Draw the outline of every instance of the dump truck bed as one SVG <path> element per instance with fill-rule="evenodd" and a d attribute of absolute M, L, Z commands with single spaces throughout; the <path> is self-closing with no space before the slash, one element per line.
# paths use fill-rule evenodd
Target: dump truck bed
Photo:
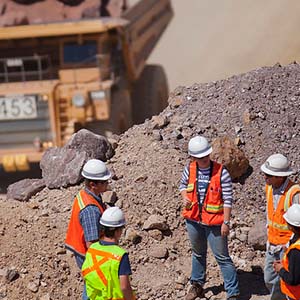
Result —
<path fill-rule="evenodd" d="M 124 47 L 127 65 L 129 71 L 129 75 L 134 82 L 140 75 L 143 70 L 147 60 L 157 43 L 162 34 L 168 25 L 173 16 L 173 12 L 170 0 L 143 0 L 140 1 L 125 12 L 121 17 L 129 21 L 125 27 L 125 35 L 126 37 Z"/>
<path fill-rule="evenodd" d="M 76 35 L 80 34 L 101 33 L 106 31 L 124 26 L 129 22 L 124 19 L 118 18 L 103 17 L 102 19 L 83 20 L 72 22 L 51 23 L 45 24 L 28 25 L 5 27 L 0 27 L 0 40 L 22 39 L 31 38 L 46 37 L 57 36 Z"/>

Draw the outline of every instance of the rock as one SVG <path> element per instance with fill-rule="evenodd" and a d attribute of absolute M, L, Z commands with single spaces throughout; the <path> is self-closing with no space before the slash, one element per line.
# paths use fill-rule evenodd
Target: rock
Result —
<path fill-rule="evenodd" d="M 164 231 L 169 229 L 169 227 L 166 222 L 164 218 L 162 216 L 158 215 L 150 215 L 148 219 L 144 222 L 143 226 L 143 230 L 157 229 L 161 231 Z"/>
<path fill-rule="evenodd" d="M 50 294 L 48 293 L 40 297 L 40 300 L 51 300 Z"/>
<path fill-rule="evenodd" d="M 142 238 L 140 234 L 135 230 L 129 227 L 126 231 L 125 238 L 127 240 L 133 243 L 133 244 L 137 244 L 141 242 Z"/>
<path fill-rule="evenodd" d="M 163 238 L 162 232 L 159 230 L 155 229 L 153 230 L 149 230 L 149 235 L 156 240 L 161 241 Z"/>
<path fill-rule="evenodd" d="M 37 282 L 29 282 L 27 286 L 27 289 L 34 293 L 37 293 L 39 289 L 39 286 L 35 283 Z"/>
<path fill-rule="evenodd" d="M 9 26 L 31 24 L 68 21 L 75 20 L 79 20 L 85 18 L 99 18 L 100 15 L 107 16 L 120 17 L 123 11 L 124 4 L 125 0 L 110 0 L 101 2 L 100 0 L 24 0 L 1 0 L 7 3 L 0 3 L 0 26 Z"/>
<path fill-rule="evenodd" d="M 19 279 L 19 274 L 17 270 L 13 269 L 9 269 L 9 271 L 8 269 L 5 277 L 7 281 L 7 282 L 11 282 L 17 279 L 18 277 Z"/>
<path fill-rule="evenodd" d="M 154 116 L 152 117 L 153 129 L 161 129 L 168 125 L 169 123 L 169 122 L 168 118 L 160 115 L 158 116 Z"/>
<path fill-rule="evenodd" d="M 248 236 L 248 244 L 249 244 L 256 250 L 265 250 L 267 239 L 267 235 L 266 220 L 257 220 L 250 230 Z"/>
<path fill-rule="evenodd" d="M 164 259 L 162 258 L 167 258 L 168 254 L 168 249 L 162 246 L 154 246 L 150 248 L 148 252 L 149 255 L 155 258 Z"/>
<path fill-rule="evenodd" d="M 105 204 L 106 203 L 110 206 L 114 206 L 118 200 L 118 199 L 117 195 L 115 191 L 107 191 L 102 194 L 102 200 Z"/>
<path fill-rule="evenodd" d="M 79 183 L 82 179 L 81 170 L 85 162 L 92 158 L 98 159 L 105 161 L 110 158 L 111 158 L 114 152 L 108 141 L 105 137 L 95 134 L 85 129 L 82 129 L 73 135 L 67 144 L 61 148 L 53 148 L 47 149 L 42 158 L 40 164 L 42 171 L 42 175 L 46 185 L 49 189 L 54 188 L 65 187 Z"/>
<path fill-rule="evenodd" d="M 212 144 L 213 151 L 211 155 L 211 159 L 215 160 L 224 165 L 230 174 L 232 179 L 235 180 L 239 178 L 246 173 L 249 167 L 249 161 L 246 157 L 243 151 L 237 148 L 233 141 L 229 137 L 225 136 L 221 137 L 215 139 Z"/>
<path fill-rule="evenodd" d="M 39 192 L 44 189 L 45 185 L 45 180 L 43 179 L 24 179 L 10 185 L 9 186 L 7 190 L 7 199 L 14 199 L 20 201 L 28 201 L 32 196 L 37 194 Z"/>

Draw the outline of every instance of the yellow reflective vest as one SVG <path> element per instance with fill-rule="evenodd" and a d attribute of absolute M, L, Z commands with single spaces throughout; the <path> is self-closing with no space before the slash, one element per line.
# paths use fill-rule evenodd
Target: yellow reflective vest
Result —
<path fill-rule="evenodd" d="M 120 300 L 124 299 L 122 291 L 120 287 L 120 283 L 118 273 L 121 260 L 126 251 L 120 247 L 116 245 L 102 245 L 98 242 L 91 244 L 86 253 L 85 260 L 82 267 L 82 274 L 84 278 L 86 285 L 87 294 L 90 300 Z"/>

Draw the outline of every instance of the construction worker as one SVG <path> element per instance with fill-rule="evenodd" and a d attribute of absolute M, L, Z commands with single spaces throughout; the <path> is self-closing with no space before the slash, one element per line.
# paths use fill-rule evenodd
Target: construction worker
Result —
<path fill-rule="evenodd" d="M 287 223 L 290 230 L 294 233 L 289 243 L 288 249 L 285 252 L 282 261 L 278 260 L 274 262 L 274 267 L 275 271 L 279 274 L 280 278 L 280 282 L 281 290 L 287 297 L 287 299 L 294 300 L 300 299 L 300 240 L 300 204 L 293 204 L 287 211 L 283 216 Z"/>
<path fill-rule="evenodd" d="M 272 154 L 261 167 L 261 171 L 264 173 L 266 184 L 267 216 L 267 232 L 268 236 L 266 256 L 264 272 L 264 277 L 265 283 L 271 294 L 271 300 L 281 300 L 286 298 L 281 291 L 279 282 L 280 278 L 273 268 L 274 261 L 282 258 L 287 243 L 292 235 L 292 231 L 288 227 L 283 215 L 293 203 L 299 203 L 300 187 L 287 178 L 293 173 L 288 160 L 283 154 Z"/>
<path fill-rule="evenodd" d="M 81 174 L 85 179 L 85 188 L 79 191 L 74 200 L 71 216 L 67 232 L 65 243 L 66 248 L 73 252 L 78 266 L 81 269 L 88 247 L 93 243 L 99 240 L 100 218 L 107 206 L 102 201 L 101 194 L 107 190 L 108 181 L 111 177 L 111 174 L 103 161 L 95 159 L 88 160 L 84 166 Z M 82 297 L 83 300 L 87 300 L 86 290 L 84 286 Z"/>
<path fill-rule="evenodd" d="M 121 209 L 117 207 L 109 207 L 103 214 L 100 220 L 101 228 L 103 232 L 100 241 L 92 244 L 87 251 L 85 260 L 82 267 L 82 274 L 86 283 L 87 293 L 90 300 L 109 300 L 114 299 L 123 300 L 133 300 L 134 296 L 130 282 L 131 269 L 128 255 L 125 250 L 118 245 L 125 223 L 124 215 Z"/>
<path fill-rule="evenodd" d="M 227 299 L 233 300 L 237 299 L 239 292 L 237 275 L 235 267 L 229 255 L 227 238 L 230 228 L 230 220 L 232 205 L 232 183 L 231 178 L 227 170 L 220 164 L 210 160 L 210 155 L 212 148 L 205 137 L 200 136 L 196 136 L 189 141 L 188 150 L 191 160 L 184 169 L 180 184 L 180 191 L 184 205 L 183 216 L 185 218 L 187 230 L 191 244 L 192 252 L 192 271 L 190 281 L 191 285 L 187 293 L 186 300 L 192 300 L 203 296 L 203 287 L 206 277 L 207 242 L 208 242 L 214 255 L 216 260 L 220 266 L 224 281 L 224 287 L 227 294 Z"/>

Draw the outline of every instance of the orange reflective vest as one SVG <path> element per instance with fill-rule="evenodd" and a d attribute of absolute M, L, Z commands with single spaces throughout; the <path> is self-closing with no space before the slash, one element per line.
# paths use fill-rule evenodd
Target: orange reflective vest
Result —
<path fill-rule="evenodd" d="M 194 161 L 190 163 L 189 170 L 189 178 L 188 185 L 186 190 L 187 196 L 192 203 L 191 209 L 184 208 L 183 213 L 183 217 L 190 220 L 200 222 L 207 225 L 221 225 L 224 220 L 223 204 L 221 182 L 221 178 L 223 166 L 216 162 L 212 162 L 210 180 L 207 188 L 205 197 L 200 209 L 199 205 L 198 194 L 197 176 L 198 170 L 197 163 Z"/>
<path fill-rule="evenodd" d="M 281 279 L 280 282 L 281 290 L 284 294 L 293 299 L 300 299 L 300 284 L 298 285 L 293 286 L 289 285 Z M 293 249 L 298 249 L 300 252 L 300 240 L 299 238 L 296 242 L 291 245 L 290 246 L 286 251 L 284 255 L 282 261 L 283 267 L 286 271 L 290 270 L 288 268 L 289 263 L 288 259 L 288 255 L 289 251 Z"/>
<path fill-rule="evenodd" d="M 287 186 L 283 194 L 280 198 L 277 207 L 274 211 L 273 200 L 273 190 L 271 185 L 266 185 L 267 210 L 268 218 L 268 240 L 271 244 L 278 245 L 283 245 L 287 243 L 290 239 L 292 232 L 288 228 L 287 224 L 283 217 L 283 215 L 292 204 L 292 199 L 295 194 L 300 192 L 300 186 L 290 181 L 289 181 Z"/>
<path fill-rule="evenodd" d="M 120 264 L 122 257 L 126 252 L 125 250 L 120 247 L 116 245 L 102 245 L 98 242 L 91 245 L 87 251 L 86 255 L 85 260 L 82 267 L 82 274 L 84 278 L 86 285 L 87 294 L 90 300 L 120 300 L 124 299 L 123 293 L 120 286 L 120 282 L 118 274 Z"/>
<path fill-rule="evenodd" d="M 100 205 L 98 201 L 91 195 L 84 190 L 81 190 L 76 196 L 73 203 L 72 212 L 67 232 L 65 243 L 66 248 L 84 257 L 87 250 L 86 243 L 84 236 L 84 232 L 82 227 L 80 223 L 80 219 L 79 215 L 81 210 L 90 205 L 94 205 L 98 207 L 102 215 L 105 209 L 104 205 Z"/>

